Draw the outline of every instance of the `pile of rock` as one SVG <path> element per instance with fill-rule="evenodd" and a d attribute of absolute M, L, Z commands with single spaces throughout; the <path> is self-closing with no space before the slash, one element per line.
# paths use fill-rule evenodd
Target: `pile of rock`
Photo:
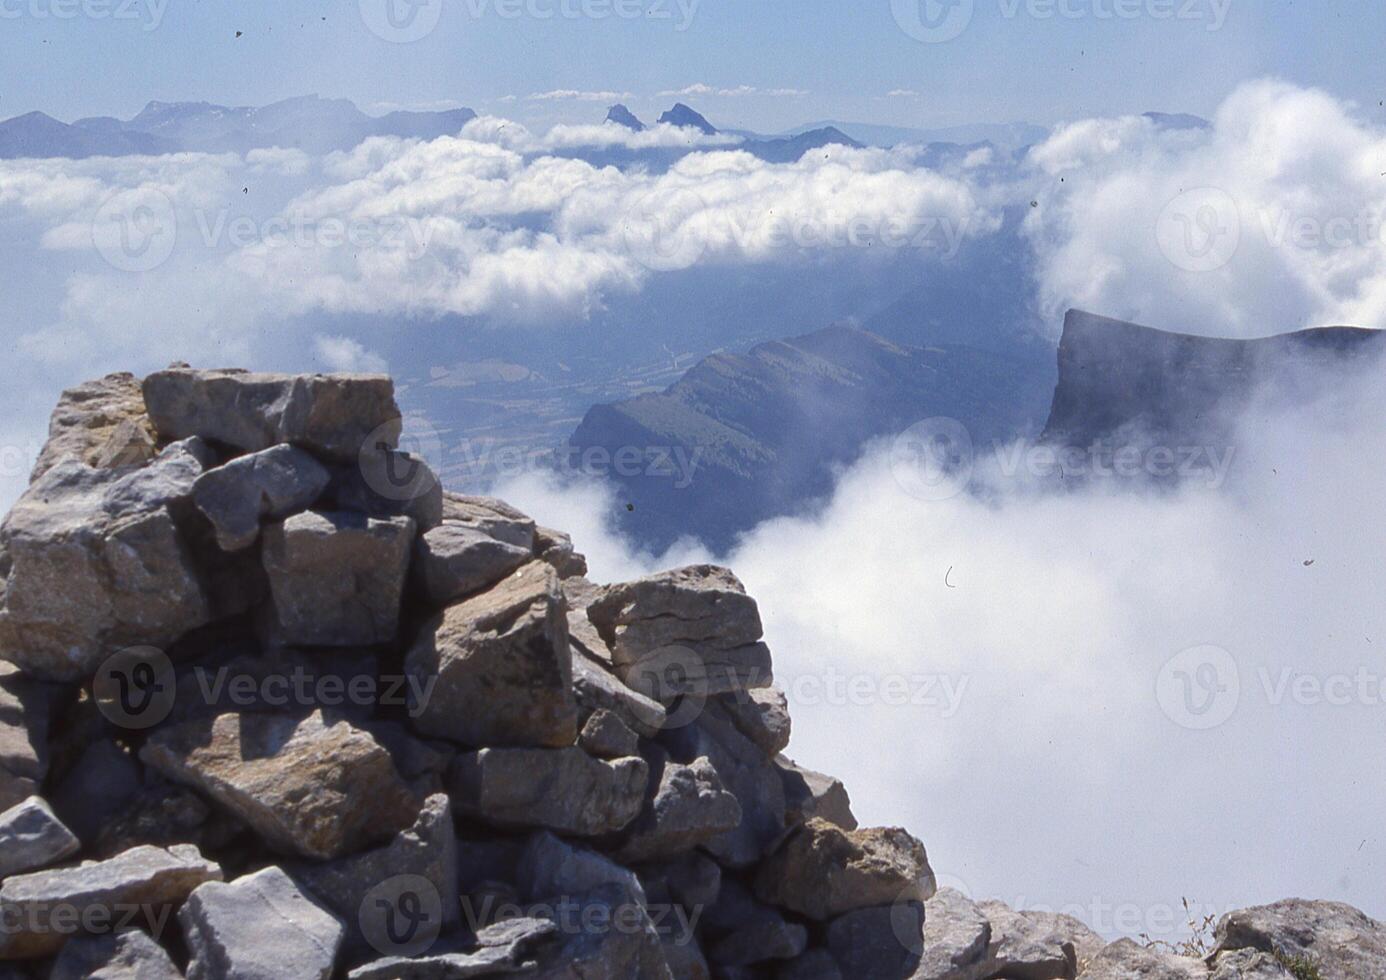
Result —
<path fill-rule="evenodd" d="M 1295 956 L 1338 965 L 1329 947 L 1383 945 L 1379 926 L 1362 917 L 1350 942 L 1337 919 L 1309 932 L 1265 912 L 1227 920 L 1220 954 L 1209 962 L 1168 958 L 1131 944 L 1106 946 L 1077 920 L 973 902 L 936 884 L 922 844 L 900 829 L 859 829 L 842 783 L 787 760 L 790 723 L 754 602 L 729 570 L 701 565 L 605 588 L 592 583 L 570 540 L 496 500 L 446 494 L 423 461 L 399 450 L 400 416 L 388 378 L 201 372 L 179 366 L 142 380 L 117 374 L 65 393 L 31 485 L 0 530 L 0 834 L 0 978 L 401 978 L 517 976 L 595 980 L 776 977 L 788 980 L 1182 977 L 1288 976 Z"/>

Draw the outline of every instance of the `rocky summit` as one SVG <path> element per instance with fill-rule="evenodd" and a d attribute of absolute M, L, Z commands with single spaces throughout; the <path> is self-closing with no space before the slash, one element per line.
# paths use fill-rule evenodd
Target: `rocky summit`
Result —
<path fill-rule="evenodd" d="M 901 828 L 859 828 L 844 784 L 791 762 L 789 702 L 778 689 L 757 603 L 729 569 L 696 565 L 625 583 L 595 584 L 571 541 L 498 500 L 447 493 L 422 461 L 398 450 L 400 416 L 388 377 L 344 375 L 297 377 L 175 367 L 143 380 L 116 374 L 64 393 L 31 485 L 0 530 L 0 980 L 99 977 L 109 980 L 525 977 L 540 980 L 1073 980 L 1386 978 L 1386 927 L 1347 906 L 1296 901 L 1229 914 L 1197 956 L 1125 940 L 1109 944 L 1074 918 L 982 902 L 937 884 L 923 844 Z"/>

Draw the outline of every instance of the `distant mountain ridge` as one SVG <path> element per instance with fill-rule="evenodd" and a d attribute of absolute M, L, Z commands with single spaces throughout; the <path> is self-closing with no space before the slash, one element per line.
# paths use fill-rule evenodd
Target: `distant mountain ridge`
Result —
<path fill-rule="evenodd" d="M 185 151 L 243 153 L 253 149 L 273 147 L 296 148 L 313 154 L 350 149 L 371 136 L 426 138 L 455 134 L 477 114 L 469 108 L 427 112 L 396 111 L 380 117 L 367 115 L 346 99 L 322 99 L 313 94 L 260 107 L 231 107 L 202 102 L 150 102 L 135 118 L 91 117 L 66 124 L 38 112 L 0 122 L 0 159 L 59 157 L 77 158 L 155 154 Z"/>

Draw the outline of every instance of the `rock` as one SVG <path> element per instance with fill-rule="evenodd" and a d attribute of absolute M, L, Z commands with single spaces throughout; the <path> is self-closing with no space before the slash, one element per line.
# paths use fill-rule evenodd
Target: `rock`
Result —
<path fill-rule="evenodd" d="M 1084 980 L 1208 980 L 1208 968 L 1201 960 L 1188 958 L 1150 948 L 1127 938 L 1106 946 L 1079 975 Z M 1015 976 L 1028 977 L 1069 976 L 1073 974 L 1054 974 L 1046 971 L 1054 968 L 1051 964 L 1056 961 L 1045 961 L 1044 968 L 1037 959 L 1026 973 L 1017 972 Z"/>
<path fill-rule="evenodd" d="M 495 924 L 479 931 L 474 942 L 467 944 L 470 951 L 440 952 L 415 958 L 387 957 L 355 969 L 349 975 L 350 980 L 460 980 L 464 978 L 521 974 L 529 977 L 535 965 L 532 957 L 538 949 L 552 942 L 559 929 L 551 920 L 537 918 L 518 918 Z"/>
<path fill-rule="evenodd" d="M 183 976 L 163 948 L 147 935 L 137 929 L 128 929 L 120 932 L 89 936 L 78 936 L 68 940 L 54 964 L 48 980 L 183 980 Z"/>
<path fill-rule="evenodd" d="M 976 975 L 976 967 L 983 960 L 991 939 L 991 924 L 978 906 L 960 892 L 944 887 L 925 903 L 925 915 L 919 961 L 914 980 L 965 980 Z"/>
<path fill-rule="evenodd" d="M 684 743 L 676 754 L 679 758 L 707 758 L 726 789 L 734 795 L 741 808 L 742 818 L 738 825 L 705 843 L 704 848 L 728 868 L 746 868 L 756 863 L 780 841 L 787 825 L 786 806 L 783 782 L 772 761 L 753 743 L 727 722 L 708 714 L 670 740 Z"/>
<path fill-rule="evenodd" d="M 687 766 L 669 762 L 663 766 L 653 793 L 618 854 L 620 861 L 631 863 L 670 858 L 711 841 L 741 825 L 742 809 L 736 798 L 724 786 L 717 772 L 706 758 L 700 758 Z"/>
<path fill-rule="evenodd" d="M 746 966 L 777 960 L 793 960 L 805 951 L 808 941 L 807 929 L 802 925 L 788 922 L 780 912 L 756 901 L 745 887 L 729 880 L 723 887 L 716 903 L 707 910 L 702 922 L 709 936 L 714 937 L 707 948 L 707 959 L 719 968 Z"/>
<path fill-rule="evenodd" d="M 594 759 L 577 747 L 562 749 L 487 749 L 458 756 L 449 772 L 448 785 L 455 806 L 463 813 L 502 827 L 543 828 L 578 837 L 595 837 L 622 830 L 639 815 L 649 777 L 649 767 L 643 759 L 632 758 L 608 761 Z"/>
<path fill-rule="evenodd" d="M 410 517 L 422 532 L 441 525 L 443 518 L 443 491 L 436 475 L 425 460 L 415 455 L 376 447 L 373 451 L 363 451 L 352 465 L 338 468 L 329 495 L 336 509 L 363 513 L 376 517 Z"/>
<path fill-rule="evenodd" d="M 1291 972 L 1270 954 L 1254 950 L 1245 949 L 1218 955 L 1208 976 L 1208 980 L 1298 980 Z"/>
<path fill-rule="evenodd" d="M 791 736 L 791 722 L 786 695 L 777 688 L 765 688 L 722 695 L 709 700 L 708 709 L 721 715 L 768 756 L 777 756 L 788 746 Z"/>
<path fill-rule="evenodd" d="M 651 902 L 666 905 L 676 903 L 687 909 L 702 909 L 712 906 L 717 900 L 721 891 L 722 872 L 716 862 L 699 852 L 691 851 L 673 860 L 643 865 L 638 869 L 641 881 Z"/>
<path fill-rule="evenodd" d="M 759 642 L 763 632 L 756 604 L 730 570 L 706 565 L 674 570 L 613 587 L 589 607 L 588 615 L 612 650 L 618 676 L 666 705 L 682 694 L 695 693 L 705 696 L 768 686 L 773 682 L 769 650 Z M 676 661 L 677 670 L 670 670 L 671 659 Z"/>
<path fill-rule="evenodd" d="M 156 732 L 145 745 L 140 756 L 145 763 L 172 780 L 192 786 L 248 824 L 276 851 L 325 861 L 380 843 L 414 824 L 420 806 L 396 771 L 389 754 L 370 735 L 343 721 L 328 725 L 319 710 L 303 720 L 275 714 L 224 714 Z"/>
<path fill-rule="evenodd" d="M 26 682 L 13 665 L 0 661 L 0 810 L 6 810 L 23 802 L 35 793 L 47 774 L 49 761 L 47 748 L 50 710 L 49 692 L 34 684 Z"/>
<path fill-rule="evenodd" d="M 65 825 L 60 822 L 46 803 L 40 797 L 34 797 L 0 814 L 0 880 L 16 875 L 52 866 L 77 853 L 81 848 L 80 842 Z"/>
<path fill-rule="evenodd" d="M 662 952 L 670 973 L 675 980 L 710 980 L 711 972 L 705 956 L 696 938 L 690 937 L 683 939 L 661 933 Z"/>
<path fill-rule="evenodd" d="M 423 704 L 411 704 L 413 723 L 419 731 L 475 746 L 567 747 L 576 742 L 577 710 L 573 692 L 572 663 L 564 604 L 555 573 L 546 565 L 534 561 L 491 590 L 453 606 L 423 628 L 406 661 L 406 672 L 417 681 L 416 690 L 432 689 Z"/>
<path fill-rule="evenodd" d="M 497 498 L 466 496 L 443 491 L 443 522 L 476 530 L 498 541 L 535 553 L 536 521 Z"/>
<path fill-rule="evenodd" d="M 585 556 L 575 551 L 571 537 L 566 533 L 543 527 L 536 527 L 534 539 L 534 548 L 536 556 L 542 561 L 554 567 L 561 579 L 579 578 L 588 575 L 588 566 Z"/>
<path fill-rule="evenodd" d="M 647 903 L 646 895 L 636 874 L 597 851 L 568 844 L 548 832 L 541 832 L 532 836 L 523 853 L 517 869 L 517 883 L 524 901 L 543 902 L 585 894 L 603 886 L 615 884 L 623 887 L 644 907 Z"/>
<path fill-rule="evenodd" d="M 157 916 L 168 907 L 179 905 L 201 884 L 222 879 L 221 867 L 205 860 L 194 846 L 177 846 L 167 849 L 142 846 L 112 859 L 60 870 L 44 871 L 7 878 L 0 888 L 0 913 L 9 927 L 0 936 L 0 959 L 30 959 L 53 955 L 80 926 L 98 932 L 136 924 L 137 914 L 153 916 L 156 921 L 138 921 L 140 925 L 156 929 L 164 921 Z"/>
<path fill-rule="evenodd" d="M 1077 968 L 1077 949 L 1079 942 L 1090 942 L 1093 938 L 1091 931 L 1071 917 L 1036 911 L 1018 912 L 997 901 L 980 902 L 978 907 L 987 918 L 991 928 L 991 937 L 981 968 L 984 976 L 1012 975 L 1021 979 L 1047 977 L 1062 978 L 1075 976 Z"/>
<path fill-rule="evenodd" d="M 776 975 L 777 980 L 846 980 L 836 961 L 827 950 L 815 949 L 782 966 Z"/>
<path fill-rule="evenodd" d="M 636 755 L 639 751 L 639 736 L 616 714 L 605 709 L 598 709 L 589 716 L 579 735 L 579 743 L 584 750 L 598 758 L 612 759 Z"/>
<path fill-rule="evenodd" d="M 1324 977 L 1372 977 L 1386 975 L 1386 926 L 1349 906 L 1337 903 L 1288 900 L 1273 904 L 1235 912 L 1223 917 L 1216 929 L 1218 954 L 1242 949 L 1254 949 L 1276 955 L 1293 968 L 1297 965 L 1316 967 Z"/>
<path fill-rule="evenodd" d="M 189 551 L 179 533 L 173 510 L 185 505 L 208 457 L 205 448 L 194 441 L 170 445 L 150 465 L 138 470 L 98 470 L 72 460 L 57 463 L 28 489 L 0 528 L 0 551 L 8 554 L 9 572 L 0 599 L 0 657 L 16 664 L 33 679 L 72 682 L 90 677 L 111 653 L 135 644 L 163 648 L 211 619 L 211 609 Z"/>
<path fill-rule="evenodd" d="M 458 524 L 444 523 L 422 535 L 415 546 L 414 569 L 431 604 L 440 606 L 490 587 L 533 559 L 532 551 L 496 539 L 479 530 Z"/>
<path fill-rule="evenodd" d="M 211 808 L 191 790 L 159 780 L 156 784 L 143 788 L 110 814 L 103 816 L 92 850 L 99 857 L 109 857 L 141 845 L 168 846 L 173 844 L 193 842 L 203 847 L 215 845 L 219 839 L 205 829 L 212 816 Z"/>
<path fill-rule="evenodd" d="M 285 870 L 348 926 L 347 943 L 353 951 L 367 948 L 370 936 L 384 933 L 384 922 L 376 921 L 388 914 L 388 909 L 366 904 L 370 893 L 393 876 L 412 876 L 426 880 L 436 892 L 444 928 L 457 924 L 461 912 L 458 877 L 458 849 L 451 805 L 447 795 L 438 794 L 426 800 L 414 825 L 400 833 L 387 846 L 325 864 L 312 863 L 294 864 Z"/>
<path fill-rule="evenodd" d="M 189 369 L 172 369 L 152 374 L 143 381 L 144 404 L 160 438 L 169 441 L 197 435 L 250 453 L 287 443 L 333 459 L 352 463 L 368 442 L 392 449 L 397 445 L 402 426 L 401 414 L 394 401 L 393 381 L 386 376 L 345 374 L 296 376 L 229 371 L 196 371 Z"/>
<path fill-rule="evenodd" d="M 860 909 L 846 914 L 834 920 L 828 928 L 828 946 L 844 975 L 850 977 L 870 977 L 874 980 L 912 980 L 928 976 L 919 969 L 923 947 L 924 905 L 917 902 L 901 902 L 894 905 Z"/>
<path fill-rule="evenodd" d="M 667 720 L 667 712 L 661 704 L 633 690 L 599 664 L 582 653 L 580 639 L 570 631 L 570 645 L 573 649 L 572 663 L 574 695 L 580 710 L 588 716 L 599 710 L 608 710 L 615 714 L 636 733 L 644 737 L 653 737 L 663 729 Z"/>
<path fill-rule="evenodd" d="M 530 914 L 556 922 L 560 944 L 542 954 L 532 980 L 674 980 L 664 955 L 661 939 L 642 906 L 621 885 L 608 885 L 559 905 L 534 907 Z"/>
<path fill-rule="evenodd" d="M 822 922 L 854 910 L 904 901 L 926 902 L 937 889 L 923 845 L 901 829 L 844 830 L 821 819 L 813 819 L 791 833 L 781 848 L 763 863 L 755 878 L 756 895 L 763 901 Z"/>
<path fill-rule="evenodd" d="M 130 373 L 117 373 L 79 385 L 63 392 L 51 416 L 47 441 L 36 462 L 30 480 L 36 480 L 65 459 L 99 468 L 140 465 L 154 457 L 152 427 L 147 417 L 139 381 Z"/>
<path fill-rule="evenodd" d="M 240 457 L 223 466 L 205 473 L 193 484 L 194 503 L 213 525 L 219 546 L 226 551 L 238 551 L 252 546 L 259 539 L 261 519 L 265 518 L 280 519 L 307 509 L 319 498 L 331 478 L 328 470 L 305 451 L 284 444 L 259 452 Z"/>
<path fill-rule="evenodd" d="M 194 891 L 178 915 L 192 957 L 187 973 L 188 980 L 277 980 L 284 977 L 330 980 L 345 931 L 340 921 L 301 891 L 282 869 L 272 867 L 230 883 L 210 882 Z"/>
<path fill-rule="evenodd" d="M 106 827 L 109 814 L 122 810 L 139 792 L 143 784 L 143 775 L 140 765 L 125 749 L 107 738 L 92 743 L 58 784 L 51 800 L 54 810 L 63 821 L 86 844 L 93 847 Z M 90 803 L 94 800 L 101 800 L 101 806 L 94 808 Z"/>
<path fill-rule="evenodd" d="M 263 557 L 284 642 L 290 645 L 346 647 L 391 642 L 397 635 L 401 602 L 416 525 L 408 518 L 377 519 L 346 512 L 323 513 L 307 512 L 266 528 Z"/>
<path fill-rule="evenodd" d="M 850 798 L 844 784 L 838 779 L 799 766 L 782 755 L 776 761 L 784 789 L 788 820 L 792 823 L 802 823 L 814 818 L 824 819 L 846 830 L 856 830 L 859 824 L 851 809 Z"/>

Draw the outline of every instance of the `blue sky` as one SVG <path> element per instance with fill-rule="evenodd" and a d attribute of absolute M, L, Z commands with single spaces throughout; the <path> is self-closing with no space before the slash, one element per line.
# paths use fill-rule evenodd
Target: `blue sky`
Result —
<path fill-rule="evenodd" d="M 955 11 L 929 0 L 920 20 L 911 21 L 911 0 L 262 0 L 0 0 L 0 118 L 38 109 L 65 120 L 91 114 L 133 115 L 150 99 L 259 104 L 308 92 L 347 97 L 368 108 L 462 104 L 528 121 L 600 118 L 605 98 L 526 101 L 528 95 L 559 90 L 618 93 L 643 115 L 674 101 L 664 93 L 696 85 L 744 94 L 695 93 L 686 98 L 719 123 L 771 130 L 825 118 L 925 126 L 1023 120 L 1042 124 L 1089 115 L 1149 110 L 1210 112 L 1240 80 L 1268 75 L 1324 87 L 1381 115 L 1386 92 L 1386 63 L 1377 50 L 1386 30 L 1386 6 L 1372 0 L 1253 4 L 1246 0 L 953 0 Z M 382 40 L 366 26 L 388 1 L 400 5 L 396 23 L 409 21 L 408 3 L 422 3 L 412 23 L 437 23 L 421 40 L 404 44 Z M 962 34 L 942 43 L 925 43 L 907 34 L 908 25 L 962 16 Z"/>

